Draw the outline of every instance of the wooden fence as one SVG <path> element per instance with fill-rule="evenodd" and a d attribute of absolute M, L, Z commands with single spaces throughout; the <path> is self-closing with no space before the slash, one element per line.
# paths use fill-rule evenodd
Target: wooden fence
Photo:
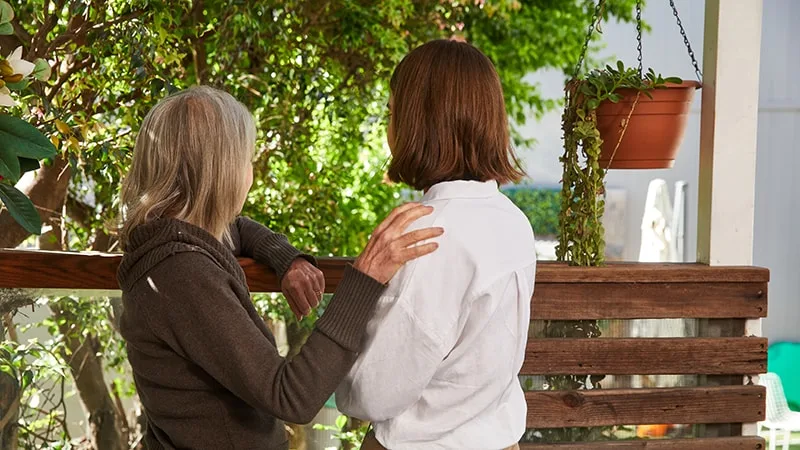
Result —
<path fill-rule="evenodd" d="M 522 450 L 569 448 L 579 450 L 626 449 L 764 449 L 762 438 L 741 435 L 741 424 L 763 420 L 765 413 L 765 389 L 748 381 L 748 376 L 766 372 L 766 338 L 744 336 L 745 320 L 766 317 L 769 273 L 766 269 L 751 267 L 712 267 L 695 264 L 611 264 L 602 268 L 575 268 L 553 263 L 540 263 L 532 306 L 532 319 L 542 320 L 666 319 L 670 318 L 703 319 L 702 337 L 672 338 L 608 338 L 592 339 L 530 338 L 521 375 L 698 375 L 702 381 L 693 387 L 604 389 L 571 391 L 528 391 L 528 424 L 530 428 L 586 427 L 643 424 L 698 424 L 712 436 L 692 439 L 661 439 L 562 444 L 522 444 Z M 120 255 L 26 251 L 0 251 L 0 287 L 70 290 L 117 290 L 115 273 Z M 242 263 L 252 292 L 278 292 L 279 284 L 273 273 L 249 259 L 242 259 Z M 326 292 L 333 292 L 341 279 L 346 259 L 320 259 L 327 283 Z"/>

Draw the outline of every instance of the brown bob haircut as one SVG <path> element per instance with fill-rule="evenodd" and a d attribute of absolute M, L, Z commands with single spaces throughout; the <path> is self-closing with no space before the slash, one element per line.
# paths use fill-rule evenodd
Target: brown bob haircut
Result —
<path fill-rule="evenodd" d="M 496 181 L 501 184 L 518 181 L 525 175 L 510 144 L 508 121 L 501 84 L 497 73 L 491 61 L 475 47 L 465 42 L 444 39 L 431 41 L 413 50 L 397 66 L 391 78 L 390 87 L 393 100 L 391 119 L 394 133 L 393 157 L 388 169 L 389 178 L 396 182 L 403 182 L 418 190 L 425 190 L 437 183 L 457 180 Z"/>

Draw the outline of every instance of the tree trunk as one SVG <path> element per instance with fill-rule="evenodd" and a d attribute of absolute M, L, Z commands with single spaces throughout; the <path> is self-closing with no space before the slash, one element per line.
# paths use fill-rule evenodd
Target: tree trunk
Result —
<path fill-rule="evenodd" d="M 3 380 L 0 384 L 3 390 L 2 395 L 0 395 L 0 429 L 2 429 L 2 436 L 0 436 L 0 450 L 17 450 L 18 446 L 17 432 L 18 432 L 19 409 L 22 392 L 18 380 L 6 373 L 2 373 Z M 6 313 L 3 318 L 3 332 L 4 339 L 18 343 L 19 341 L 14 322 L 11 313 Z"/>
<path fill-rule="evenodd" d="M 18 380 L 4 372 L 0 374 L 0 425 L 2 425 L 2 431 L 0 434 L 0 450 L 16 450 L 18 447 L 17 433 L 18 429 L 19 401 L 21 393 Z"/>
<path fill-rule="evenodd" d="M 81 341 L 75 317 L 57 304 L 52 304 L 51 308 L 55 318 L 60 323 L 59 329 L 64 335 L 65 343 L 70 352 L 61 354 L 68 363 L 78 392 L 85 409 L 88 414 L 88 422 L 92 443 L 97 450 L 122 450 L 127 449 L 127 440 L 122 432 L 115 407 L 104 378 L 103 368 L 101 359 L 96 356 L 96 350 L 99 345 L 94 337 L 90 335 Z"/>
<path fill-rule="evenodd" d="M 3 372 L 0 375 L 0 450 L 16 450 L 18 447 L 17 432 L 18 426 L 19 405 L 18 400 L 21 394 L 18 380 L 7 373 Z M 5 326 L 0 322 L 0 336 L 7 340 Z"/>
<path fill-rule="evenodd" d="M 193 58 L 193 65 L 195 69 L 196 81 L 198 85 L 206 84 L 208 76 L 208 61 L 205 41 L 207 32 L 204 32 L 191 41 L 191 45 Z M 198 30 L 202 29 L 205 22 L 204 13 L 204 0 L 194 0 L 191 12 L 193 24 Z"/>
<path fill-rule="evenodd" d="M 127 438 L 121 430 L 121 422 L 117 414 L 114 403 L 105 381 L 102 361 L 98 355 L 99 344 L 93 334 L 82 338 L 78 321 L 74 314 L 60 302 L 51 302 L 50 307 L 63 338 L 66 347 L 61 356 L 67 361 L 82 403 L 87 414 L 90 438 L 95 449 L 102 450 L 127 450 Z M 42 235 L 39 240 L 40 248 L 46 250 L 62 250 L 62 230 L 59 223 L 54 223 L 52 231 Z"/>

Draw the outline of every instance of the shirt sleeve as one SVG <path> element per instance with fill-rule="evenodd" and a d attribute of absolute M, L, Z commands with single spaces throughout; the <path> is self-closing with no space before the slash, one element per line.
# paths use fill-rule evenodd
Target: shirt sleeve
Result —
<path fill-rule="evenodd" d="M 380 299 L 376 312 L 368 326 L 364 350 L 336 392 L 337 407 L 346 414 L 365 420 L 377 422 L 395 417 L 419 400 L 423 392 L 457 341 L 459 322 L 468 285 L 461 278 L 469 276 L 469 267 L 459 267 L 457 262 L 452 262 L 449 267 L 442 262 L 443 251 L 438 257 L 434 254 L 423 257 L 411 264 L 393 279 L 387 294 Z"/>
<path fill-rule="evenodd" d="M 366 324 L 385 286 L 352 268 L 348 268 L 328 310 L 298 354 L 290 360 L 281 357 L 268 335 L 258 324 L 260 320 L 253 309 L 246 307 L 239 298 L 247 293 L 233 278 L 205 256 L 194 252 L 174 254 L 153 271 L 148 281 L 157 293 L 146 306 L 147 320 L 152 331 L 176 352 L 201 368 L 232 393 L 252 406 L 278 418 L 295 423 L 310 422 L 347 372 L 356 358 Z"/>
<path fill-rule="evenodd" d="M 409 312 L 404 310 L 399 310 L 380 324 L 380 330 L 371 338 L 368 349 L 360 355 L 357 363 L 346 377 L 335 393 L 337 407 L 347 415 L 369 421 L 378 422 L 395 417 L 419 400 L 425 387 L 428 385 L 445 356 L 446 352 L 440 343 L 420 329 Z M 382 298 L 381 303 L 395 301 L 390 298 Z"/>
<path fill-rule="evenodd" d="M 316 266 L 317 262 L 313 256 L 305 254 L 290 244 L 286 236 L 272 231 L 267 227 L 246 217 L 239 216 L 231 226 L 230 231 L 234 247 L 234 254 L 238 257 L 250 257 L 272 268 L 281 280 L 294 260 L 299 257 L 304 258 Z"/>

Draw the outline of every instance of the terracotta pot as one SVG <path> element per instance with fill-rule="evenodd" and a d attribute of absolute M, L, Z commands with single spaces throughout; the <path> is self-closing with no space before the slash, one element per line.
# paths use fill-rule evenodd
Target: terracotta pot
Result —
<path fill-rule="evenodd" d="M 615 154 L 614 150 L 619 141 L 623 123 L 631 112 L 637 93 L 632 89 L 619 90 L 623 97 L 618 103 L 604 101 L 597 109 L 597 127 L 603 141 L 600 163 L 603 168 L 624 169 L 656 169 L 671 168 L 682 140 L 694 91 L 702 86 L 697 81 L 685 81 L 680 84 L 667 84 L 667 88 L 661 88 L 650 91 L 652 99 L 642 92 L 630 117 L 630 122 Z"/>
<path fill-rule="evenodd" d="M 668 432 L 669 426 L 665 424 L 661 424 L 657 425 L 638 425 L 636 428 L 636 434 L 638 438 L 660 438 L 665 436 Z"/>

